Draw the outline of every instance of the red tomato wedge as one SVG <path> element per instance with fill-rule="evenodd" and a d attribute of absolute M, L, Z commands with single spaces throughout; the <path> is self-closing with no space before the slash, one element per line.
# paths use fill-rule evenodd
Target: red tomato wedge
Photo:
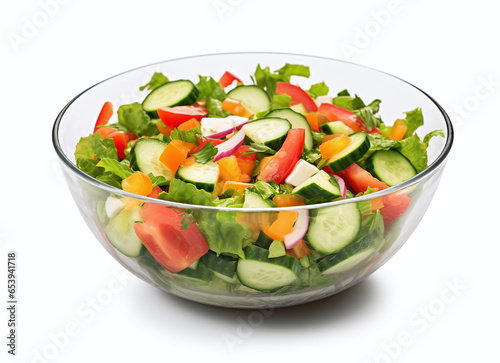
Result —
<path fill-rule="evenodd" d="M 411 198 L 405 194 L 401 192 L 396 192 L 391 194 L 384 196 L 382 198 L 384 205 L 380 210 L 384 218 L 384 223 L 390 223 L 399 218 L 406 210 L 409 206 L 411 202 Z"/>
<path fill-rule="evenodd" d="M 318 108 L 315 102 L 308 93 L 298 86 L 283 82 L 278 82 L 276 89 L 276 94 L 288 94 L 291 98 L 291 105 L 302 104 L 308 113 L 315 112 L 319 109 Z"/>
<path fill-rule="evenodd" d="M 224 142 L 224 140 L 218 139 L 214 139 L 206 138 L 203 142 L 202 139 L 198 137 L 198 139 L 199 145 L 189 154 L 194 154 L 198 152 L 205 146 L 210 142 L 212 142 L 214 146 L 216 146 Z"/>
<path fill-rule="evenodd" d="M 279 184 L 286 178 L 300 158 L 303 150 L 305 135 L 305 130 L 298 128 L 296 129 L 290 129 L 288 133 L 287 137 L 279 151 L 275 154 L 266 166 L 262 170 L 260 174 L 260 179 L 266 182 L 273 181 Z"/>
<path fill-rule="evenodd" d="M 219 82 L 219 83 L 223 89 L 230 85 L 235 81 L 238 83 L 243 83 L 242 81 L 231 73 L 226 71 L 220 79 Z"/>
<path fill-rule="evenodd" d="M 157 110 L 158 115 L 164 124 L 172 129 L 177 127 L 183 123 L 190 120 L 194 118 L 198 121 L 207 116 L 208 112 L 206 108 L 198 103 L 194 105 L 186 106 L 178 106 L 161 108 Z"/>
<path fill-rule="evenodd" d="M 325 116 L 329 122 L 340 121 L 350 128 L 355 132 L 364 131 L 368 133 L 375 133 L 380 134 L 380 130 L 376 127 L 374 127 L 370 130 L 367 129 L 365 125 L 363 120 L 357 116 L 351 111 L 341 107 L 332 104 L 324 103 L 319 106 L 317 113 L 321 115 Z"/>
<path fill-rule="evenodd" d="M 368 171 L 360 167 L 355 163 L 354 163 L 345 169 L 343 174 L 346 180 L 353 189 L 354 193 L 363 193 L 369 188 L 373 189 L 382 190 L 388 188 L 387 185 L 371 175 Z"/>
<path fill-rule="evenodd" d="M 126 132 L 122 131 L 114 131 L 107 135 L 106 138 L 110 138 L 113 139 L 115 146 L 117 150 L 119 160 L 120 159 L 125 158 L 126 154 L 125 156 L 124 150 L 126 149 L 128 141 L 135 139 L 137 137 L 131 133 Z"/>
<path fill-rule="evenodd" d="M 113 113 L 113 105 L 109 102 L 105 102 L 98 116 L 94 129 L 93 133 L 94 133 L 98 130 L 100 126 L 106 125 L 109 121 Z"/>
<path fill-rule="evenodd" d="M 368 187 L 375 189 L 382 190 L 388 188 L 386 184 L 374 177 L 367 171 L 363 169 L 354 163 L 344 170 L 342 174 L 348 184 L 353 190 L 356 193 L 361 193 L 366 191 Z M 384 222 L 388 224 L 397 219 L 406 211 L 411 202 L 411 198 L 401 192 L 397 192 L 383 196 L 382 199 L 384 207 L 380 209 L 381 212 L 384 218 Z"/>
<path fill-rule="evenodd" d="M 242 159 L 256 161 L 257 159 L 257 155 L 256 153 L 252 153 L 247 155 L 242 155 L 245 153 L 249 151 L 250 150 L 250 146 L 248 145 L 242 145 L 231 155 L 233 155 L 237 158 L 241 158 Z"/>
<path fill-rule="evenodd" d="M 143 223 L 137 223 L 133 226 L 138 237 L 158 263 L 173 274 L 183 270 L 208 252 L 209 248 L 203 236 L 196 226 L 191 222 L 188 229 L 184 230 L 181 229 L 181 223 L 184 215 L 182 211 L 153 203 L 145 203 L 141 210 L 141 214 L 143 219 Z"/>

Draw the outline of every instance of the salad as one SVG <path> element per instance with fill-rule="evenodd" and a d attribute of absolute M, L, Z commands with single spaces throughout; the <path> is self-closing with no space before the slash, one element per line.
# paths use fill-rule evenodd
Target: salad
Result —
<path fill-rule="evenodd" d="M 341 274 L 351 273 L 371 265 L 391 244 L 391 227 L 411 205 L 412 192 L 398 192 L 368 200 L 322 206 L 322 203 L 353 198 L 388 188 L 411 178 L 427 167 L 427 148 L 432 136 L 445 136 L 439 129 L 421 139 L 414 131 L 424 123 L 420 108 L 406 112 L 405 116 L 386 125 L 378 114 L 381 101 L 376 99 L 367 104 L 359 97 L 344 90 L 333 96 L 324 81 L 305 89 L 291 82 L 291 77 L 309 77 L 309 68 L 303 65 L 287 64 L 276 72 L 258 65 L 250 84 L 245 84 L 236 76 L 226 71 L 218 81 L 210 77 L 200 76 L 197 84 L 188 79 L 170 80 L 163 73 L 155 73 L 149 83 L 139 88 L 146 94 L 142 102 L 120 105 L 116 110 L 110 102 L 104 103 L 91 135 L 81 138 L 76 146 L 75 157 L 77 167 L 92 177 L 129 193 L 185 204 L 183 208 L 114 195 L 109 196 L 98 205 L 101 225 L 108 240 L 120 254 L 138 261 L 159 284 L 167 285 L 171 282 L 198 289 L 238 292 L 263 292 L 282 293 L 333 282 Z M 314 208 L 281 208 L 315 204 Z"/>

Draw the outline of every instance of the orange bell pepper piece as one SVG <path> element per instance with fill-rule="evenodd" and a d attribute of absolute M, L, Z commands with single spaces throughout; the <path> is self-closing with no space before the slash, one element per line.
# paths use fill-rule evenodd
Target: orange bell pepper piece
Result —
<path fill-rule="evenodd" d="M 241 171 L 238 165 L 237 158 L 233 155 L 223 158 L 217 161 L 219 168 L 219 179 L 224 182 L 231 181 L 241 182 L 241 177 L 242 176 Z"/>
<path fill-rule="evenodd" d="M 140 195 L 145 196 L 149 195 L 152 191 L 153 187 L 151 179 L 145 174 L 139 171 L 137 171 L 128 177 L 122 180 L 122 189 L 128 192 Z"/>
<path fill-rule="evenodd" d="M 316 132 L 320 132 L 319 122 L 318 117 L 318 113 L 316 112 L 312 112 L 314 113 L 308 113 L 304 115 L 311 128 L 311 130 Z"/>
<path fill-rule="evenodd" d="M 172 140 L 167 146 L 162 153 L 159 158 L 160 162 L 161 162 L 168 168 L 175 173 L 181 164 L 187 159 L 188 152 L 197 146 L 195 144 L 187 143 L 180 140 Z"/>
<path fill-rule="evenodd" d="M 273 198 L 273 202 L 275 203 L 277 207 L 287 207 L 305 205 L 304 199 L 302 196 L 294 194 L 278 194 Z"/>
<path fill-rule="evenodd" d="M 292 232 L 294 224 L 298 216 L 298 212 L 292 211 L 280 211 L 277 219 L 263 232 L 272 239 L 276 239 L 282 241 L 284 240 L 284 236 Z"/>
<path fill-rule="evenodd" d="M 324 143 L 319 146 L 321 153 L 322 158 L 329 158 L 336 154 L 342 150 L 350 143 L 351 139 L 347 135 L 341 134 L 336 137 Z"/>
<path fill-rule="evenodd" d="M 388 138 L 394 140 L 398 141 L 402 140 L 405 135 L 407 131 L 407 126 L 404 122 L 403 120 L 398 119 L 394 124 L 391 129 L 390 134 L 389 132 Z"/>
<path fill-rule="evenodd" d="M 241 182 L 231 181 L 226 181 L 224 184 L 222 192 L 223 194 L 226 190 L 230 189 L 234 189 L 235 191 L 233 195 L 234 196 L 239 190 L 243 195 L 245 189 L 253 185 L 254 184 Z"/>
<path fill-rule="evenodd" d="M 384 207 L 383 197 L 378 197 L 371 200 L 371 211 L 373 212 L 380 209 Z"/>
<path fill-rule="evenodd" d="M 191 119 L 181 124 L 176 128 L 179 128 L 181 130 L 186 131 L 190 129 L 194 128 L 201 125 L 199 121 L 194 118 Z"/>
<path fill-rule="evenodd" d="M 254 113 L 251 111 L 238 100 L 231 98 L 227 97 L 223 102 L 222 101 L 221 108 L 230 113 L 237 116 L 246 117 L 250 117 Z"/>
<path fill-rule="evenodd" d="M 159 119 L 156 123 L 157 129 L 158 127 L 159 132 L 167 136 L 170 136 L 170 134 L 172 130 L 173 129 L 169 127 L 164 125 L 164 123 L 160 120 Z"/>
<path fill-rule="evenodd" d="M 301 240 L 300 242 L 295 245 L 292 249 L 286 251 L 287 254 L 298 259 L 301 259 L 306 256 L 313 253 L 313 251 L 309 249 L 307 245 L 304 240 Z"/>

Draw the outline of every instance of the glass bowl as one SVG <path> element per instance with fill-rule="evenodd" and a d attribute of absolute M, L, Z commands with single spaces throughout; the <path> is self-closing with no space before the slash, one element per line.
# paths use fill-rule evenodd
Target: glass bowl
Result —
<path fill-rule="evenodd" d="M 139 278 L 172 294 L 201 303 L 233 308 L 264 308 L 289 306 L 317 300 L 337 293 L 358 283 L 380 267 L 394 255 L 408 239 L 424 215 L 438 186 L 453 140 L 453 132 L 450 120 L 440 105 L 420 89 L 394 76 L 362 66 L 332 59 L 302 55 L 270 53 L 230 53 L 198 56 L 166 61 L 125 72 L 94 85 L 71 100 L 58 115 L 53 128 L 53 143 L 61 164 L 65 178 L 75 202 L 85 221 L 103 247 L 123 266 Z M 312 73 L 308 79 L 298 78 L 294 80 L 306 89 L 312 84 L 323 81 L 330 86 L 330 95 L 346 89 L 366 100 L 382 99 L 380 114 L 388 124 L 404 116 L 404 112 L 420 107 L 423 112 L 425 123 L 416 133 L 422 137 L 432 130 L 442 129 L 446 137 L 433 137 L 428 149 L 428 168 L 414 177 L 396 186 L 357 198 L 307 206 L 269 209 L 219 208 L 176 203 L 130 194 L 94 179 L 77 168 L 73 156 L 78 140 L 92 132 L 97 112 L 105 101 L 111 101 L 115 106 L 143 100 L 146 95 L 137 88 L 147 83 L 154 72 L 162 72 L 172 79 L 189 79 L 196 83 L 199 75 L 213 76 L 216 80 L 227 70 L 240 77 L 245 84 L 251 83 L 250 76 L 259 64 L 276 70 L 286 63 L 308 65 Z M 137 257 L 128 257 L 114 248 L 108 237 L 110 219 L 106 212 L 106 201 L 110 198 L 136 200 L 136 205 L 156 204 L 188 213 L 211 247 L 236 239 L 245 245 L 267 243 L 260 240 L 262 220 L 272 221 L 283 210 L 307 211 L 312 219 L 327 208 L 340 210 L 354 206 L 362 208 L 375 199 L 382 200 L 404 194 L 412 201 L 402 216 L 391 223 L 378 223 L 377 228 L 363 230 L 364 235 L 342 250 L 328 256 L 322 267 L 335 266 L 321 273 L 316 262 L 325 256 L 310 255 L 299 260 L 290 256 L 290 260 L 297 277 L 292 280 L 287 272 L 279 276 L 288 281 L 282 286 L 272 286 L 258 290 L 243 285 L 235 272 L 234 276 L 206 267 L 212 263 L 205 260 L 176 274 L 170 273 L 158 264 L 145 247 Z M 122 238 L 137 238 L 130 230 L 123 230 Z M 227 257 L 226 261 L 233 270 L 239 262 Z M 229 227 L 223 223 L 228 220 L 234 221 Z M 271 271 L 280 275 L 283 270 Z M 272 273 L 264 269 L 261 274 Z M 328 233 L 326 223 L 324 233 Z"/>

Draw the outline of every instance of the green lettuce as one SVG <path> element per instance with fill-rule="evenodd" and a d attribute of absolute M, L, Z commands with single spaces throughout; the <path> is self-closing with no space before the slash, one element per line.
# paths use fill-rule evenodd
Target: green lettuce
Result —
<path fill-rule="evenodd" d="M 440 130 L 436 130 L 431 132 L 424 137 L 424 141 L 422 141 L 417 134 L 415 134 L 409 137 L 406 137 L 400 141 L 400 145 L 398 151 L 402 154 L 408 159 L 418 172 L 422 171 L 428 166 L 428 162 L 427 149 L 431 138 L 435 136 L 439 136 L 444 137 L 444 133 Z"/>
<path fill-rule="evenodd" d="M 106 158 L 102 158 L 97 164 L 98 167 L 102 167 L 107 172 L 114 174 L 120 178 L 120 180 L 125 179 L 133 174 L 133 170 L 128 166 L 114 159 Z"/>
<path fill-rule="evenodd" d="M 197 145 L 199 144 L 199 142 L 197 136 L 202 134 L 200 125 L 193 128 L 186 130 L 182 130 L 178 128 L 173 129 L 170 135 L 171 140 L 177 139 L 188 143 L 193 143 Z"/>
<path fill-rule="evenodd" d="M 118 115 L 119 124 L 123 126 L 133 133 L 138 137 L 145 136 L 152 136 L 159 133 L 158 129 L 156 125 L 150 118 L 139 103 L 136 102 L 134 103 L 120 106 L 117 113 Z"/>
<path fill-rule="evenodd" d="M 403 120 L 407 127 L 407 130 L 404 137 L 405 138 L 412 136 L 416 130 L 418 128 L 424 124 L 424 122 L 422 112 L 420 108 L 416 108 L 416 109 L 412 111 L 406 112 L 406 116 Z"/>
<path fill-rule="evenodd" d="M 290 96 L 286 94 L 282 94 L 278 95 L 276 94 L 274 95 L 273 95 L 270 109 L 272 110 L 276 109 L 285 108 L 289 108 L 291 104 L 291 96 Z M 264 112 L 267 113 L 268 111 Z"/>
<path fill-rule="evenodd" d="M 319 96 L 328 95 L 329 89 L 327 85 L 323 82 L 319 83 L 317 83 L 312 85 L 308 91 L 307 91 L 311 97 L 316 98 Z"/>
<path fill-rule="evenodd" d="M 174 179 L 170 181 L 169 188 L 169 192 L 162 192 L 158 195 L 158 199 L 161 199 L 169 201 L 190 204 L 206 206 L 212 206 L 214 205 L 211 194 L 204 190 L 198 189 L 195 185 L 190 183 L 186 183 L 179 179 Z"/>
<path fill-rule="evenodd" d="M 217 81 L 210 77 L 199 76 L 199 81 L 197 85 L 196 85 L 200 93 L 197 100 L 204 100 L 206 103 L 206 107 L 211 118 L 212 117 L 225 117 L 230 116 L 230 113 L 222 109 L 221 105 L 227 96 L 224 90 Z"/>
<path fill-rule="evenodd" d="M 285 82 L 289 83 L 292 76 L 310 77 L 310 72 L 309 67 L 301 65 L 287 63 L 281 68 L 273 72 L 271 71 L 269 67 L 263 68 L 259 64 L 252 78 L 253 82 L 260 87 L 264 89 L 270 98 L 273 99 L 273 97 L 276 93 L 276 87 L 278 82 Z"/>
<path fill-rule="evenodd" d="M 212 160 L 213 160 L 214 156 L 218 154 L 218 149 L 214 147 L 213 143 L 212 142 L 208 142 L 201 150 L 196 153 L 195 153 L 191 156 L 194 156 L 196 162 L 204 164 Z"/>
<path fill-rule="evenodd" d="M 252 232 L 248 226 L 239 223 L 236 219 L 240 212 L 208 210 L 197 210 L 195 220 L 198 221 L 198 226 L 205 237 L 210 249 L 218 255 L 222 253 L 245 258 L 243 248 L 249 245 L 253 242 L 252 236 Z"/>
<path fill-rule="evenodd" d="M 78 143 L 74 154 L 75 160 L 82 159 L 94 159 L 94 157 L 99 160 L 103 158 L 108 158 L 118 160 L 117 152 L 116 148 L 112 139 L 102 139 L 99 133 L 95 133 L 86 137 L 81 138 Z"/>
<path fill-rule="evenodd" d="M 370 131 L 373 127 L 377 127 L 384 123 L 382 121 L 379 117 L 375 116 L 379 111 L 381 100 L 375 99 L 370 104 L 366 105 L 360 97 L 356 95 L 352 97 L 347 90 L 343 90 L 336 96 L 338 97 L 333 98 L 332 103 L 338 106 L 349 110 L 355 113 L 355 115 L 361 118 L 365 124 L 366 128 Z"/>
<path fill-rule="evenodd" d="M 155 72 L 152 77 L 150 81 L 145 85 L 138 88 L 142 91 L 146 89 L 151 90 L 153 90 L 169 82 L 169 79 L 161 73 L 157 72 Z"/>

